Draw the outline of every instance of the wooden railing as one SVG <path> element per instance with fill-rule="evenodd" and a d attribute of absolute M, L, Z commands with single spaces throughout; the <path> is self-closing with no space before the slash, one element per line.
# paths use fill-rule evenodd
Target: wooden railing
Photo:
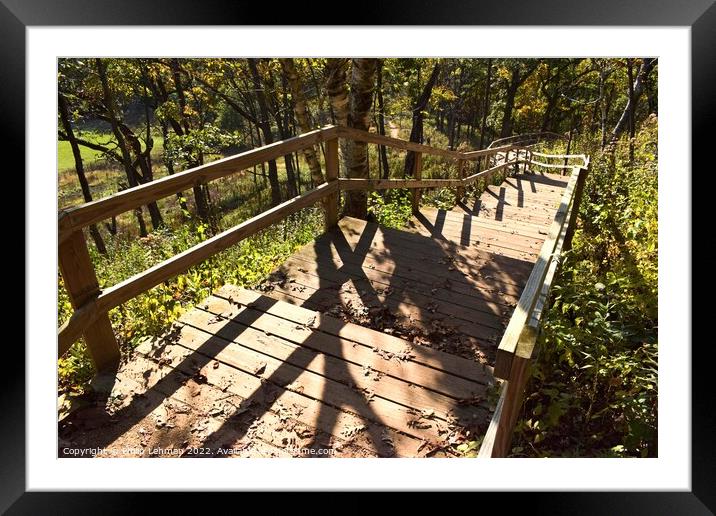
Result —
<path fill-rule="evenodd" d="M 571 166 L 572 172 L 547 236 L 543 244 L 537 261 L 523 290 L 498 347 L 494 372 L 494 376 L 504 380 L 497 406 L 479 453 L 480 457 L 504 457 L 509 453 L 512 435 L 521 406 L 525 386 L 529 376 L 529 367 L 536 353 L 536 347 L 541 319 L 548 305 L 550 290 L 562 252 L 570 248 L 589 165 L 589 157 L 582 155 L 549 155 L 532 152 L 532 156 L 550 159 L 580 159 L 582 163 Z M 545 165 L 528 159 L 529 164 Z"/>
<path fill-rule="evenodd" d="M 344 127 L 329 126 L 299 136 L 232 156 L 123 191 L 114 195 L 59 212 L 59 265 L 74 313 L 58 330 L 58 350 L 60 357 L 83 335 L 95 367 L 100 370 L 116 367 L 119 359 L 119 350 L 108 315 L 110 310 L 168 280 L 293 213 L 319 202 L 323 202 L 326 229 L 336 226 L 337 221 L 340 191 L 404 188 L 413 190 L 413 210 L 418 210 L 421 188 L 456 187 L 458 200 L 464 196 L 465 188 L 479 179 L 487 181 L 495 174 L 509 166 L 545 165 L 532 158 L 566 158 L 535 153 L 530 146 L 507 145 L 471 152 L 447 150 Z M 82 228 L 201 184 L 237 173 L 258 164 L 323 143 L 324 147 L 326 183 L 257 215 L 111 287 L 101 290 L 89 254 Z M 579 155 L 570 157 L 584 160 L 574 170 L 547 239 L 498 350 L 495 375 L 508 380 L 498 408 L 499 414 L 512 418 L 516 387 L 524 388 L 526 365 L 530 361 L 538 326 L 561 250 L 569 245 L 589 158 Z M 412 179 L 339 178 L 339 138 L 375 144 L 415 153 Z M 424 153 L 456 161 L 458 177 L 449 179 L 422 179 L 422 166 Z M 467 163 L 477 161 L 477 171 L 467 176 Z M 487 168 L 480 170 L 483 160 Z M 500 430 L 507 428 L 500 422 Z"/>

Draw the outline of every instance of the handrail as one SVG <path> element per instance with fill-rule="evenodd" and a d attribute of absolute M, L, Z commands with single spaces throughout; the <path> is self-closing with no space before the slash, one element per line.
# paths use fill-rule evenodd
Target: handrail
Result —
<path fill-rule="evenodd" d="M 84 329 L 94 321 L 98 315 L 118 306 L 139 294 L 187 270 L 198 263 L 252 235 L 287 216 L 320 200 L 338 191 L 338 181 L 332 181 L 274 207 L 178 254 L 103 291 L 89 304 L 79 308 L 61 328 L 58 333 L 60 356 L 80 337 Z"/>
<path fill-rule="evenodd" d="M 58 352 L 63 355 L 77 339 L 84 335 L 97 366 L 100 356 L 117 357 L 118 353 L 92 352 L 108 345 L 99 341 L 108 339 L 112 333 L 107 312 L 134 297 L 169 279 L 291 214 L 322 200 L 326 203 L 326 226 L 330 227 L 337 222 L 337 201 L 340 191 L 406 188 L 414 190 L 414 204 L 422 188 L 455 187 L 464 193 L 464 187 L 481 178 L 485 178 L 511 165 L 530 162 L 531 152 L 525 146 L 509 145 L 469 152 L 448 150 L 345 127 L 327 126 L 308 133 L 222 159 L 126 190 L 105 198 L 62 211 L 58 218 L 60 266 L 74 311 L 73 315 L 58 329 Z M 295 197 L 113 286 L 101 290 L 90 260 L 82 228 L 200 184 L 230 175 L 259 163 L 314 146 L 325 141 L 326 183 L 300 196 Z M 380 179 L 338 178 L 338 138 L 377 144 L 416 153 L 416 168 L 411 179 Z M 422 153 L 457 160 L 459 179 L 421 179 Z M 464 178 L 464 162 L 491 155 L 500 156 L 502 163 Z"/>
<path fill-rule="evenodd" d="M 544 132 L 526 133 L 500 138 L 491 142 L 487 149 L 489 149 L 496 144 L 504 145 L 508 141 L 524 141 L 522 140 L 538 142 L 539 140 L 560 139 L 568 139 L 565 135 L 553 132 L 543 131 Z"/>
<path fill-rule="evenodd" d="M 59 212 L 59 243 L 63 242 L 74 231 L 131 210 L 146 204 L 201 184 L 230 175 L 260 163 L 273 160 L 288 154 L 311 147 L 319 143 L 335 138 L 339 132 L 336 126 L 328 126 L 323 128 L 218 160 L 138 186 L 124 190 L 113 195 Z"/>
<path fill-rule="evenodd" d="M 537 262 L 532 271 L 499 345 L 497 353 L 494 375 L 505 380 L 494 414 L 482 443 L 478 456 L 483 458 L 507 456 L 512 435 L 521 404 L 524 388 L 528 378 L 530 362 L 535 353 L 540 323 L 547 306 L 551 287 L 562 251 L 570 248 L 577 215 L 589 167 L 589 157 L 585 155 L 583 165 L 572 167 L 572 174 L 554 219 L 548 236 L 543 245 Z"/>

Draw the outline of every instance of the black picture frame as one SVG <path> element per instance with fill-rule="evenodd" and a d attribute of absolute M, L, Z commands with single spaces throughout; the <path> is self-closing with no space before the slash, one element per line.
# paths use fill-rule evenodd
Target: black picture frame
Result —
<path fill-rule="evenodd" d="M 710 171 L 709 125 L 715 121 L 713 88 L 716 75 L 716 7 L 713 0 L 691 0 L 678 2 L 671 0 L 573 0 L 507 1 L 490 3 L 447 0 L 432 2 L 425 0 L 361 3 L 361 10 L 350 14 L 332 2 L 311 0 L 309 9 L 297 2 L 269 10 L 265 3 L 216 0 L 111 0 L 0 0 L 0 111 L 3 119 L 4 145 L 24 158 L 25 142 L 25 104 L 28 100 L 25 95 L 25 30 L 27 26 L 63 25 L 294 25 L 298 23 L 340 25 L 349 22 L 354 25 L 464 25 L 691 26 L 692 62 L 692 170 Z M 714 435 L 716 426 L 712 398 L 713 388 L 710 379 L 714 355 L 712 343 L 707 339 L 684 343 L 685 352 L 691 347 L 692 365 L 692 492 L 658 492 L 560 493 L 557 501 L 551 493 L 511 494 L 507 503 L 501 499 L 502 508 L 524 503 L 535 513 L 564 514 L 711 514 L 716 510 L 716 449 Z M 25 385 L 25 350 L 8 340 L 3 352 L 6 366 L 0 378 L 0 436 L 0 511 L 10 514 L 113 514 L 145 506 L 147 493 L 26 492 Z M 165 492 L 161 509 L 187 511 L 193 503 L 205 503 L 206 498 Z M 479 503 L 487 510 L 486 497 L 494 494 L 482 493 L 471 503 Z M 207 511 L 225 496 L 213 494 Z M 25 268 L 26 277 L 33 272 Z M 692 196 L 692 206 L 698 205 Z"/>

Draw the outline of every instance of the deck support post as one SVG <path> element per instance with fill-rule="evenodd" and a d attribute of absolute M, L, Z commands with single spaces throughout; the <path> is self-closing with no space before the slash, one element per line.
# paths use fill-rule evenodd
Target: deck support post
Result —
<path fill-rule="evenodd" d="M 570 216 L 563 246 L 564 250 L 568 250 L 571 249 L 572 239 L 576 225 L 576 219 L 578 215 L 580 205 L 588 173 L 588 168 L 579 167 L 575 172 L 579 174 L 576 185 Z"/>
<path fill-rule="evenodd" d="M 459 159 L 457 162 L 457 177 L 461 180 L 465 178 L 465 174 L 466 162 L 464 159 Z M 465 190 L 464 186 L 459 186 L 456 191 L 456 201 L 459 203 L 465 196 Z"/>
<path fill-rule="evenodd" d="M 80 229 L 75 231 L 64 241 L 59 246 L 58 253 L 59 265 L 71 305 L 76 310 L 97 297 L 100 292 L 98 281 L 91 261 L 83 231 Z M 97 371 L 102 372 L 114 369 L 119 365 L 120 352 L 107 312 L 97 315 L 94 321 L 84 330 L 83 335 L 92 360 Z"/>
<path fill-rule="evenodd" d="M 417 180 L 422 179 L 422 152 L 414 152 L 414 163 L 413 178 Z M 412 210 L 414 214 L 419 212 L 421 193 L 421 189 L 415 188 L 417 189 L 413 189 L 412 200 Z"/>
<path fill-rule="evenodd" d="M 503 388 L 504 390 L 501 396 L 501 405 L 494 435 L 490 437 L 492 448 L 489 456 L 494 458 L 505 457 L 510 453 L 513 433 L 522 405 L 526 385 L 530 375 L 530 366 L 535 353 L 538 331 L 530 326 L 526 326 L 521 334 L 517 351 L 513 357 L 508 378 Z"/>
<path fill-rule="evenodd" d="M 325 141 L 325 144 L 326 178 L 328 182 L 337 181 L 339 176 L 339 168 L 338 137 Z M 338 213 L 340 192 L 339 190 L 326 197 L 324 203 L 325 229 L 329 230 L 337 225 L 338 221 Z"/>

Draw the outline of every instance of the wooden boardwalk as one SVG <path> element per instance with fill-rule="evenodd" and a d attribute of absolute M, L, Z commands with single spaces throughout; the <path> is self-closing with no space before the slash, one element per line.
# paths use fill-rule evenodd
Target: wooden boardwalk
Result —
<path fill-rule="evenodd" d="M 96 409 L 96 417 L 72 417 L 60 430 L 60 446 L 144 447 L 143 455 L 172 456 L 164 450 L 181 450 L 182 456 L 350 456 L 453 456 L 455 445 L 484 436 L 494 405 L 492 368 L 496 347 L 539 254 L 568 180 L 553 174 L 519 174 L 507 178 L 500 186 L 490 186 L 478 200 L 445 211 L 423 208 L 404 230 L 387 229 L 355 219 L 342 218 L 337 226 L 294 254 L 255 292 L 227 285 L 181 318 L 170 334 L 145 342 L 118 373 L 109 413 Z"/>

